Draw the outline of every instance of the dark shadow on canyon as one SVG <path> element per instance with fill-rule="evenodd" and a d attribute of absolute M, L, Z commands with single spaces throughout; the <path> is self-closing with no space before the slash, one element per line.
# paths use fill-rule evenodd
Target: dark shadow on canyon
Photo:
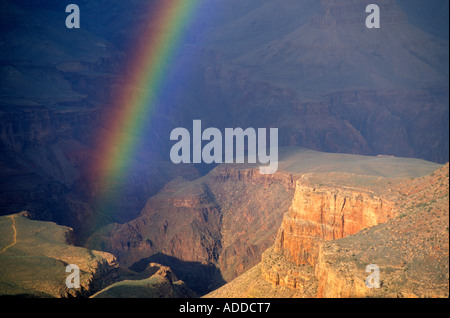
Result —
<path fill-rule="evenodd" d="M 192 290 L 201 296 L 206 294 L 218 288 L 226 283 L 221 274 L 220 270 L 213 264 L 205 264 L 197 262 L 184 261 L 174 257 L 162 253 L 158 253 L 140 260 L 133 264 L 130 268 L 132 270 L 139 273 L 145 270 L 148 264 L 153 262 L 170 267 L 177 277 L 183 281 Z"/>

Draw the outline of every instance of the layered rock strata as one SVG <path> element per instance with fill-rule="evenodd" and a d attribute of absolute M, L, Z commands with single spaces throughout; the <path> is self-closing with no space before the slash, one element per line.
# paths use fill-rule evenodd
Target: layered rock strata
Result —
<path fill-rule="evenodd" d="M 394 203 L 377 197 L 372 194 L 353 190 L 328 188 L 324 187 L 319 188 L 302 185 L 298 180 L 290 211 L 285 215 L 274 246 L 274 253 L 281 253 L 286 256 L 288 260 L 296 264 L 306 264 L 315 265 L 317 258 L 317 249 L 320 241 L 334 240 L 353 234 L 364 228 L 370 227 L 386 221 L 397 213 L 393 209 Z"/>
<path fill-rule="evenodd" d="M 369 208 L 361 208 L 359 225 L 367 227 L 358 230 L 355 222 L 351 222 L 356 233 L 352 233 L 344 227 L 339 227 L 341 236 L 332 238 L 333 228 L 320 219 L 306 222 L 308 231 L 303 231 L 301 226 L 294 227 L 295 218 L 285 218 L 274 246 L 263 253 L 261 263 L 226 285 L 204 297 L 244 297 L 267 295 L 271 297 L 318 297 L 331 298 L 366 297 L 449 297 L 448 274 L 449 263 L 448 204 L 448 163 L 445 166 L 428 175 L 415 179 L 405 181 L 395 187 L 396 197 L 395 204 L 384 195 L 379 198 L 369 194 L 360 192 L 355 195 L 354 191 L 310 187 L 306 191 L 303 184 L 295 194 L 293 203 L 287 216 L 300 207 L 310 207 L 306 210 L 313 214 L 313 193 L 317 192 L 316 201 L 325 193 L 341 193 L 335 197 L 344 196 L 347 201 L 354 202 L 348 206 L 358 207 L 360 202 L 365 202 Z M 356 220 L 348 210 L 343 214 L 345 219 Z M 371 285 L 375 280 L 368 281 L 369 277 L 377 277 L 379 285 Z M 290 233 L 288 241 L 281 239 L 286 232 Z M 322 233 L 321 229 L 328 229 L 328 237 Z M 375 273 L 375 267 L 378 271 L 378 276 L 368 276 Z M 320 216 L 320 207 L 315 214 Z M 386 192 L 395 192 L 391 188 Z"/>

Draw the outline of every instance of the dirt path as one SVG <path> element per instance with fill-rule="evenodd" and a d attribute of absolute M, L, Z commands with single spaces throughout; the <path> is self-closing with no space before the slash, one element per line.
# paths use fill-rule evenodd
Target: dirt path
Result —
<path fill-rule="evenodd" d="M 14 216 L 10 215 L 12 216 L 8 216 L 12 221 L 12 227 L 14 232 L 13 239 L 13 243 L 12 243 L 1 250 L 0 253 L 1 254 L 5 252 L 6 252 L 7 249 L 13 246 L 17 243 L 17 231 L 15 225 L 15 220 Z"/>

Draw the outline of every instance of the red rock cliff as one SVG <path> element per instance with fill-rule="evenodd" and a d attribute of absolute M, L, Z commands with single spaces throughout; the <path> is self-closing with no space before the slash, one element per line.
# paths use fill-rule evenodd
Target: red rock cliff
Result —
<path fill-rule="evenodd" d="M 336 189 L 325 187 L 316 188 L 302 185 L 300 179 L 297 183 L 291 207 L 285 215 L 274 246 L 274 252 L 283 254 L 288 260 L 295 264 L 309 264 L 314 266 L 317 260 L 319 242 L 342 238 L 355 233 L 363 229 L 385 222 L 395 214 L 393 203 L 367 193 L 349 189 Z"/>

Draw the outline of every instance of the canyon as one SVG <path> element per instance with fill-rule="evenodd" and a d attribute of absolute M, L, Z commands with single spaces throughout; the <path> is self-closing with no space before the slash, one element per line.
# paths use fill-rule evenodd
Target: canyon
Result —
<path fill-rule="evenodd" d="M 97 180 L 87 168 L 98 157 L 93 140 L 109 134 L 103 123 L 111 115 L 108 107 L 118 90 L 135 90 L 125 84 L 126 47 L 135 41 L 140 42 L 140 23 L 145 23 L 144 2 L 137 1 L 133 7 L 101 1 L 94 3 L 79 1 L 85 27 L 75 31 L 53 22 L 66 19 L 65 7 L 57 1 L 24 5 L 21 0 L 7 0 L 1 5 L 2 36 L 0 102 L 1 191 L 0 214 L 7 214 L 27 210 L 36 218 L 53 221 L 72 227 L 82 242 L 97 228 L 111 222 L 128 222 L 137 216 L 150 196 L 156 195 L 167 182 L 180 175 L 191 181 L 213 168 L 207 165 L 172 165 L 170 159 L 170 132 L 177 127 L 190 127 L 194 119 L 202 120 L 208 127 L 256 127 L 279 128 L 279 146 L 303 147 L 319 151 L 371 155 L 388 155 L 419 158 L 441 163 L 448 162 L 448 57 L 448 41 L 437 33 L 420 30 L 418 19 L 409 19 L 415 6 L 405 6 L 390 0 L 382 2 L 385 27 L 371 33 L 357 21 L 360 4 L 365 20 L 364 1 L 357 5 L 352 1 L 287 1 L 282 7 L 271 1 L 251 1 L 245 6 L 234 0 L 225 4 L 212 0 L 202 8 L 170 70 L 167 83 L 171 92 L 162 92 L 155 108 L 155 118 L 150 118 L 128 178 L 109 190 L 119 197 L 124 193 L 127 199 L 115 202 L 119 212 L 110 215 L 92 202 L 92 193 L 97 192 Z M 88 229 L 80 220 L 89 219 L 93 225 L 98 213 L 100 221 Z M 122 19 L 113 19 L 117 12 L 123 12 Z"/>
<path fill-rule="evenodd" d="M 323 153 L 305 149 L 285 148 L 280 152 L 279 171 L 272 175 L 261 175 L 256 164 L 222 164 L 203 177 L 190 181 L 178 178 L 169 183 L 156 195 L 150 198 L 138 218 L 124 224 L 113 223 L 95 232 L 86 242 L 87 248 L 104 250 L 116 256 L 121 265 L 139 272 L 149 262 L 156 262 L 168 266 L 193 290 L 201 295 L 231 281 L 259 263 L 262 255 L 275 255 L 297 266 L 315 267 L 322 242 L 337 240 L 395 218 L 400 211 L 394 206 L 400 195 L 395 189 L 400 185 L 438 169 L 440 165 L 420 160 L 390 157 L 373 157 Z M 279 272 L 271 273 L 275 265 L 260 270 L 275 284 L 285 281 L 291 286 L 297 286 L 299 278 L 287 271 L 284 278 Z"/>
<path fill-rule="evenodd" d="M 65 27 L 65 5 L 57 0 L 37 1 L 5 0 L 0 3 L 0 228 L 1 294 L 46 297 L 115 297 L 150 295 L 154 297 L 406 297 L 448 297 L 448 205 L 449 118 L 448 71 L 448 23 L 448 1 L 429 6 L 416 0 L 380 0 L 381 29 L 369 30 L 365 26 L 367 0 L 283 0 L 283 5 L 271 0 L 210 0 L 201 6 L 180 44 L 154 106 L 153 115 L 146 119 L 143 134 L 133 136 L 140 147 L 132 155 L 126 176 L 103 187 L 90 165 L 101 157 L 94 141 L 111 135 L 105 123 L 114 115 L 110 108 L 118 92 L 147 89 L 126 84 L 128 59 L 136 44 L 150 40 L 141 34 L 150 13 L 157 15 L 157 1 L 112 2 L 79 0 L 82 28 L 71 31 Z M 170 132 L 177 127 L 191 127 L 194 119 L 223 131 L 228 127 L 261 127 L 278 130 L 279 147 L 278 171 L 264 176 L 257 164 L 174 164 L 170 159 Z M 64 265 L 77 260 L 85 277 L 81 293 L 64 288 Z M 369 290 L 364 285 L 366 264 L 380 265 L 382 288 Z M 94 195 L 101 189 L 111 199 L 105 207 L 97 203 Z M 42 269 L 36 277 L 30 270 L 34 265 Z M 18 241 L 12 240 L 16 228 Z"/>
<path fill-rule="evenodd" d="M 260 263 L 227 284 L 204 297 L 211 298 L 222 298 L 263 297 L 267 295 L 271 297 L 293 297 L 346 298 L 377 297 L 390 298 L 449 297 L 448 275 L 449 261 L 448 210 L 448 163 L 431 174 L 400 184 L 398 192 L 401 198 L 385 210 L 392 216 L 384 222 L 372 224 L 354 233 L 349 232 L 341 238 L 324 237 L 322 232 L 314 234 L 313 230 L 325 226 L 320 221 L 315 227 L 300 220 L 294 223 L 290 216 L 291 212 L 286 213 L 274 244 L 263 253 Z M 381 288 L 368 288 L 365 283 L 368 276 L 366 269 L 369 264 L 375 264 L 380 267 Z M 284 242 L 284 232 L 292 233 L 293 224 L 303 230 L 300 235 L 295 236 L 291 235 L 289 242 Z M 316 217 L 320 216 L 320 211 L 303 210 L 311 213 Z M 290 210 L 296 210 L 298 206 L 294 200 Z M 379 198 L 372 207 L 381 207 Z M 311 196 L 303 198 L 312 201 Z"/>
<path fill-rule="evenodd" d="M 381 226 L 386 226 L 389 230 L 401 228 L 389 222 L 404 222 L 416 214 L 404 217 L 406 209 L 424 213 L 436 205 L 439 209 L 439 222 L 447 222 L 445 200 L 448 195 L 448 167 L 421 160 L 381 156 L 375 157 L 324 153 L 300 148 L 283 148 L 280 152 L 279 171 L 272 175 L 263 175 L 256 164 L 222 164 L 203 177 L 190 181 L 180 177 L 166 184 L 160 192 L 149 198 L 138 218 L 122 224 L 111 223 L 94 232 L 86 241 L 84 249 L 109 257 L 110 265 L 107 277 L 96 275 L 94 287 L 86 288 L 84 295 L 96 297 L 145 297 L 149 295 L 156 297 L 238 297 L 361 297 L 373 295 L 366 292 L 361 272 L 369 257 L 363 254 L 370 251 L 370 257 L 382 257 L 384 268 L 397 268 L 384 263 L 397 261 L 398 257 L 391 258 L 381 252 L 385 243 L 368 240 L 367 236 Z M 445 253 L 448 236 L 444 224 L 430 225 L 431 235 L 441 242 L 432 248 L 416 249 L 416 254 L 425 253 L 424 257 L 439 246 L 435 256 L 440 267 L 427 266 L 430 277 L 444 275 L 449 263 Z M 383 239 L 394 238 L 401 248 L 405 248 L 403 234 L 384 233 Z M 35 224 L 34 232 L 48 233 L 49 226 L 40 225 L 42 221 L 27 221 Z M 33 250 L 33 243 L 41 247 L 38 253 L 47 253 L 43 241 L 31 242 L 24 245 Z M 53 247 L 49 246 L 50 256 L 70 262 Z M 445 295 L 445 283 L 433 294 L 429 289 L 426 295 Z M 399 287 L 397 293 L 408 296 L 410 288 Z M 10 231 L 2 230 L 2 241 L 9 241 Z M 358 287 L 349 287 L 350 282 L 357 280 L 351 275 L 358 275 Z M 420 237 L 419 230 L 401 232 Z M 382 295 L 389 297 L 398 295 L 389 291 Z M 7 217 L 3 217 L 2 226 L 8 226 Z M 425 211 L 420 202 L 431 205 Z M 404 268 L 411 260 L 403 260 Z M 432 223 L 423 219 L 420 224 Z M 18 227 L 21 239 L 24 232 Z M 351 272 L 342 274 L 342 268 Z M 66 295 L 60 291 L 57 297 Z M 414 242 L 423 242 L 414 237 Z M 437 233 L 436 228 L 445 231 Z M 354 269 L 355 263 L 359 272 Z"/>

